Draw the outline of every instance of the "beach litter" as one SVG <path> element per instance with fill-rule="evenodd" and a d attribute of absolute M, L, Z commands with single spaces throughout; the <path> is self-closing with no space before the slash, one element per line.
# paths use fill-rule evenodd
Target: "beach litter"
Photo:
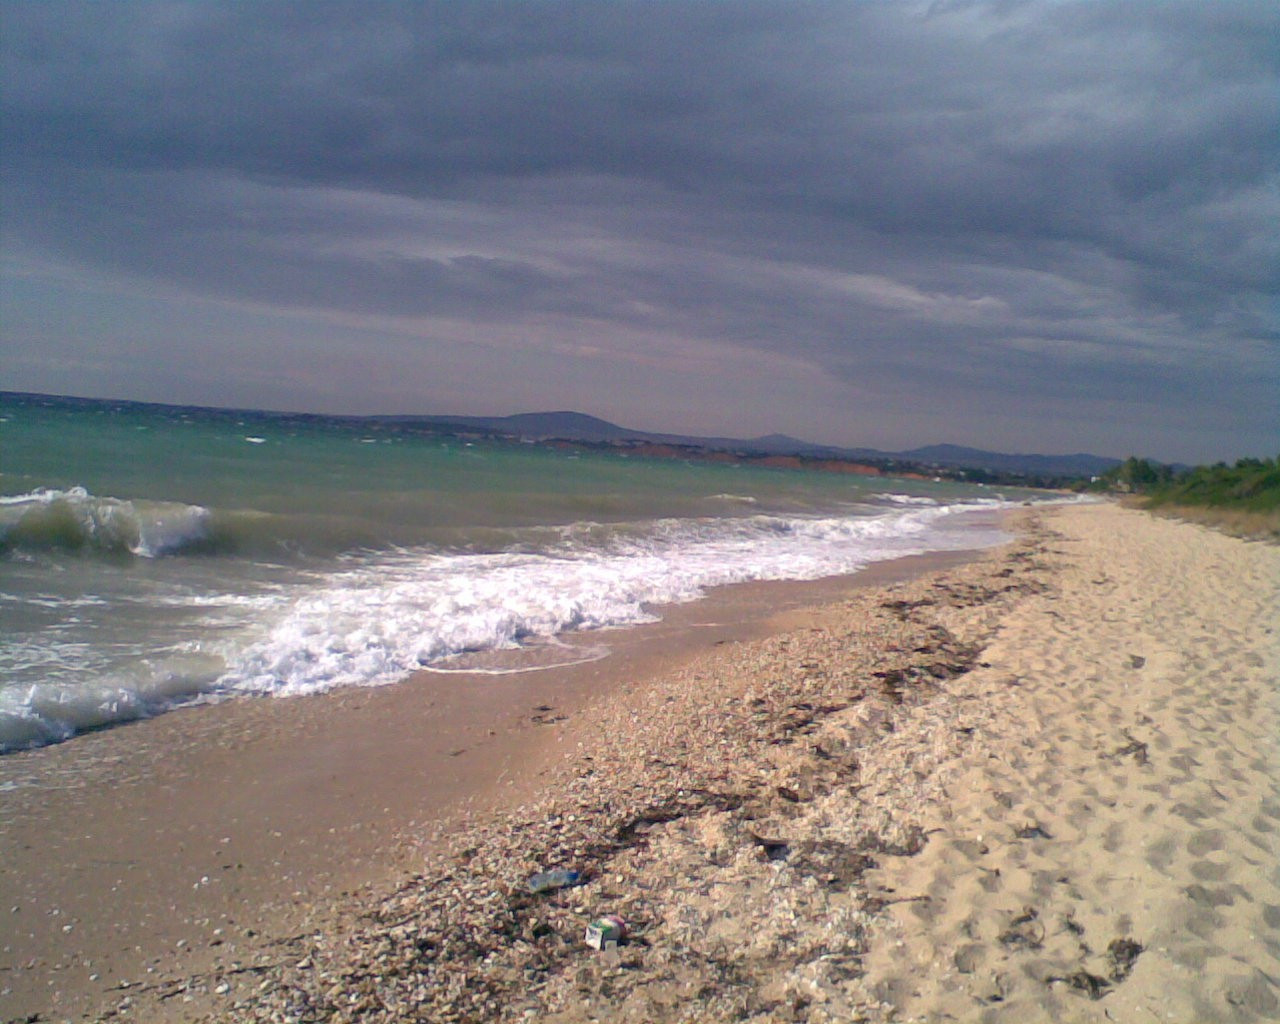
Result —
<path fill-rule="evenodd" d="M 623 919 L 617 915 L 603 915 L 586 925 L 585 941 L 589 946 L 602 951 L 615 948 L 626 935 L 627 927 Z"/>
<path fill-rule="evenodd" d="M 565 869 L 556 869 L 550 871 L 540 872 L 533 875 L 528 879 L 527 886 L 530 893 L 538 894 L 578 885 L 581 879 L 580 871 Z"/>
<path fill-rule="evenodd" d="M 1133 756 L 1136 762 L 1140 766 L 1146 765 L 1149 761 L 1149 747 L 1147 743 L 1134 738 L 1128 730 L 1122 730 L 1122 734 L 1129 742 L 1124 746 L 1117 749 L 1112 756 L 1115 760 L 1127 756 Z"/>

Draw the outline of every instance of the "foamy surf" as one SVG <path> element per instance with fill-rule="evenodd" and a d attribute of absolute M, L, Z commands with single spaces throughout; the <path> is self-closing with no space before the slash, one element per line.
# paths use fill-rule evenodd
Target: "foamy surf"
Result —
<path fill-rule="evenodd" d="M 563 669 L 592 663 L 608 657 L 613 651 L 607 643 L 571 643 L 560 637 L 553 637 L 540 642 L 532 638 L 523 642 L 518 648 L 464 652 L 443 658 L 422 667 L 423 671 L 445 675 L 482 675 L 501 676 Z"/>
<path fill-rule="evenodd" d="M 985 547 L 1005 539 L 997 529 L 972 522 L 966 513 L 999 508 L 1003 502 L 992 500 L 945 505 L 902 505 L 860 515 L 667 519 L 621 524 L 578 523 L 545 532 L 556 539 L 538 550 L 456 554 L 414 548 L 349 556 L 341 567 L 256 597 L 220 602 L 192 594 L 190 608 L 206 602 L 223 626 L 159 656 L 139 657 L 99 680 L 43 684 L 0 693 L 0 747 L 11 749 L 61 740 L 81 731 L 157 713 L 180 703 L 238 694 L 303 695 L 344 687 L 386 685 L 420 669 L 501 673 L 525 669 L 503 665 L 493 653 L 550 645 L 566 632 L 611 629 L 655 621 L 655 607 L 699 599 L 709 588 L 748 581 L 805 580 L 851 573 L 873 562 L 925 552 Z M 601 657 L 608 650 L 599 648 L 583 657 Z M 552 657 L 546 668 L 566 662 Z"/>
<path fill-rule="evenodd" d="M 612 642 L 605 631 L 649 621 L 670 603 L 696 600 L 711 587 L 756 580 L 816 579 L 902 555 L 995 543 L 1000 535 L 964 511 L 1000 507 L 995 491 L 962 483 L 880 478 L 490 442 L 418 433 L 402 424 L 315 416 L 282 416 L 20 396 L 7 404 L 0 500 L 0 750 L 40 745 L 189 703 L 266 694 L 282 696 L 393 682 L 416 670 L 497 672 L 599 656 Z"/>

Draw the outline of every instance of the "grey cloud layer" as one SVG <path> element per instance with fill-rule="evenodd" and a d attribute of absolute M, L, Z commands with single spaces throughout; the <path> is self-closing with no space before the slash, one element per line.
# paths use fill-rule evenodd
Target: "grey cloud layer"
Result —
<path fill-rule="evenodd" d="M 1280 283 L 1280 14 L 1271 3 L 1123 3 L 583 3 L 4 5 L 3 164 L 8 248 L 257 303 L 499 324 L 582 322 L 797 355 L 840 379 L 973 392 L 977 409 L 995 393 L 1185 402 L 1188 418 L 1217 421 L 1243 397 L 1274 416 Z"/>

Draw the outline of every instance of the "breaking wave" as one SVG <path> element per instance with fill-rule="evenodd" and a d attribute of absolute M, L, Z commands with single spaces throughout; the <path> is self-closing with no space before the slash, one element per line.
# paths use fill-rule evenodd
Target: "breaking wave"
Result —
<path fill-rule="evenodd" d="M 514 649 L 574 630 L 596 630 L 654 621 L 657 606 L 698 599 L 710 587 L 755 580 L 804 580 L 851 573 L 873 562 L 931 551 L 985 547 L 1006 539 L 993 525 L 969 522 L 961 513 L 1001 506 L 994 500 L 944 505 L 903 505 L 841 516 L 750 515 L 732 518 L 661 519 L 623 524 L 580 523 L 543 530 L 541 544 L 481 553 L 416 547 L 345 556 L 331 571 L 307 574 L 256 599 L 231 594 L 216 608 L 196 607 L 199 642 L 146 652 L 98 679 L 44 683 L 0 692 L 0 751 L 56 741 L 83 730 L 152 714 L 178 703 L 242 693 L 292 695 L 393 682 L 420 668 L 446 668 L 461 655 Z M 23 517 L 40 508 L 63 504 L 57 514 L 77 517 L 74 536 L 100 538 L 113 529 L 114 543 L 138 553 L 163 551 L 202 537 L 208 525 L 201 507 L 161 504 L 160 512 L 71 492 L 27 497 Z M 40 650 L 30 656 L 51 661 L 40 678 L 58 679 L 57 651 Z"/>
<path fill-rule="evenodd" d="M 17 496 L 0 496 L 0 550 L 54 550 L 131 555 L 152 558 L 209 544 L 212 514 L 202 506 L 167 501 L 119 499 L 92 495 L 81 486 L 65 490 L 43 489 Z"/>

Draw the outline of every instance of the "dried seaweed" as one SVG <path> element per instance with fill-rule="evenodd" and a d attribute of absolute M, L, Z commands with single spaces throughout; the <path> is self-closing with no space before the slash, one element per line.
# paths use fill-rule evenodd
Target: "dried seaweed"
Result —
<path fill-rule="evenodd" d="M 1107 956 L 1111 964 L 1111 977 L 1114 982 L 1118 983 L 1122 982 L 1129 976 L 1138 957 L 1143 951 L 1145 947 L 1131 938 L 1117 938 L 1108 945 Z"/>
<path fill-rule="evenodd" d="M 1122 730 L 1123 734 L 1129 741 L 1126 745 L 1117 749 L 1112 756 L 1117 759 L 1132 755 L 1139 766 L 1148 764 L 1148 744 L 1134 738 L 1127 730 Z"/>
<path fill-rule="evenodd" d="M 1024 907 L 1022 912 L 1011 920 L 1009 928 L 998 936 L 998 942 L 1008 947 L 1024 947 L 1032 950 L 1042 948 L 1045 931 L 1043 925 L 1038 920 L 1038 911 L 1031 907 Z"/>
<path fill-rule="evenodd" d="M 1067 977 L 1053 980 L 1063 980 L 1072 987 L 1086 993 L 1090 999 L 1097 1000 L 1106 995 L 1111 986 L 1110 982 L 1106 979 L 1082 969 Z"/>

